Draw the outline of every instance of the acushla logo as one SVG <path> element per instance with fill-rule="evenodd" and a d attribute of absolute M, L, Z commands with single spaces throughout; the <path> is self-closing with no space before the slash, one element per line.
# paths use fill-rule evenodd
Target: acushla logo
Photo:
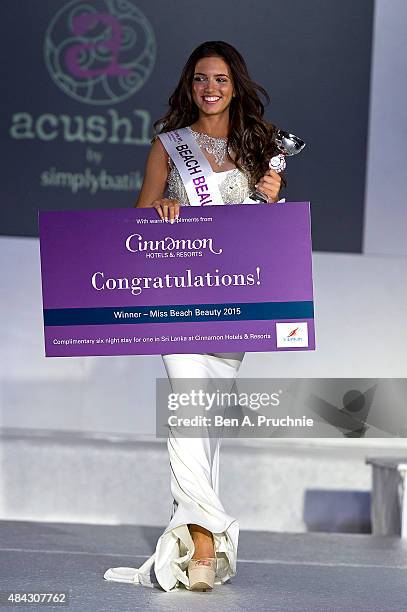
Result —
<path fill-rule="evenodd" d="M 52 19 L 45 34 L 44 47 L 44 55 L 47 68 L 53 80 L 64 93 L 81 102 L 98 105 L 115 104 L 129 97 L 142 87 L 151 74 L 155 62 L 156 52 L 155 36 L 151 25 L 143 13 L 129 0 L 114 2 L 107 0 L 94 0 L 90 3 L 83 0 L 73 0 L 62 7 Z"/>

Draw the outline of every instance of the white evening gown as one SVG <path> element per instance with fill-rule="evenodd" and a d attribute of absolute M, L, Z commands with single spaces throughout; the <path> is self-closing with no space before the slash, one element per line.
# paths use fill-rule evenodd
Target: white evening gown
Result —
<path fill-rule="evenodd" d="M 171 475 L 171 491 L 173 498 L 173 508 L 169 524 L 158 540 L 154 554 L 139 568 L 119 567 L 108 569 L 104 575 L 105 580 L 132 583 L 152 587 L 156 585 L 151 576 L 152 567 L 159 585 L 166 591 L 179 588 L 181 582 L 188 590 L 189 586 L 187 566 L 194 553 L 194 545 L 188 527 L 190 523 L 201 525 L 213 533 L 217 563 L 215 584 L 221 584 L 236 574 L 236 568 L 239 528 L 238 521 L 226 512 L 219 498 L 219 456 L 221 437 L 212 434 L 202 438 L 186 438 L 178 435 L 169 427 L 168 447 Z M 205 390 L 217 391 L 212 379 L 226 379 L 221 391 L 230 391 L 245 353 L 213 353 L 209 354 L 170 354 L 162 356 L 173 392 L 177 391 L 178 378 L 195 378 L 204 379 Z M 221 194 L 225 204 L 242 203 L 249 194 L 249 187 L 247 176 L 237 168 L 223 172 L 218 172 L 217 176 Z M 189 205 L 189 201 L 177 169 L 170 163 L 171 168 L 168 179 L 169 197 L 178 199 L 182 205 Z"/>

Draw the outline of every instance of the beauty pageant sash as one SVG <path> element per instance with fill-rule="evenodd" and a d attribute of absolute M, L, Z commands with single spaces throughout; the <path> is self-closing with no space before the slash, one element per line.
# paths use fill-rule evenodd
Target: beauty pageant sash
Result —
<path fill-rule="evenodd" d="M 194 137 L 187 128 L 181 128 L 176 130 L 163 133 L 158 135 L 162 143 L 175 165 L 180 175 L 186 190 L 191 206 L 206 205 L 219 205 L 223 203 L 215 173 L 212 169 L 208 161 Z"/>

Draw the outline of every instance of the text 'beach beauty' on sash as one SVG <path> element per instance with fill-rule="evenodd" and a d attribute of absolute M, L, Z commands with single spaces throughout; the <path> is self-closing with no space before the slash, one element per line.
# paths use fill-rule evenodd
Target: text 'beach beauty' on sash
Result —
<path fill-rule="evenodd" d="M 205 205 L 222 204 L 222 199 L 216 177 L 207 159 L 196 141 L 186 128 L 182 128 L 169 132 L 163 133 L 158 136 L 175 165 L 183 181 L 191 205 Z"/>

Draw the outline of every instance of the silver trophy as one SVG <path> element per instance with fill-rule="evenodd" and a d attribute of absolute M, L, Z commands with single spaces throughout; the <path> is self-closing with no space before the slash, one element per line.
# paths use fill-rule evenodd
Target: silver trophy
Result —
<path fill-rule="evenodd" d="M 277 130 L 277 131 L 274 137 L 274 142 L 279 152 L 279 153 L 271 158 L 269 162 L 269 167 L 279 173 L 283 171 L 286 167 L 286 162 L 285 157 L 294 155 L 300 152 L 305 146 L 305 142 L 298 137 L 282 130 Z M 260 190 L 256 190 L 250 194 L 249 198 L 257 202 L 267 203 L 268 201 L 267 197 Z"/>

